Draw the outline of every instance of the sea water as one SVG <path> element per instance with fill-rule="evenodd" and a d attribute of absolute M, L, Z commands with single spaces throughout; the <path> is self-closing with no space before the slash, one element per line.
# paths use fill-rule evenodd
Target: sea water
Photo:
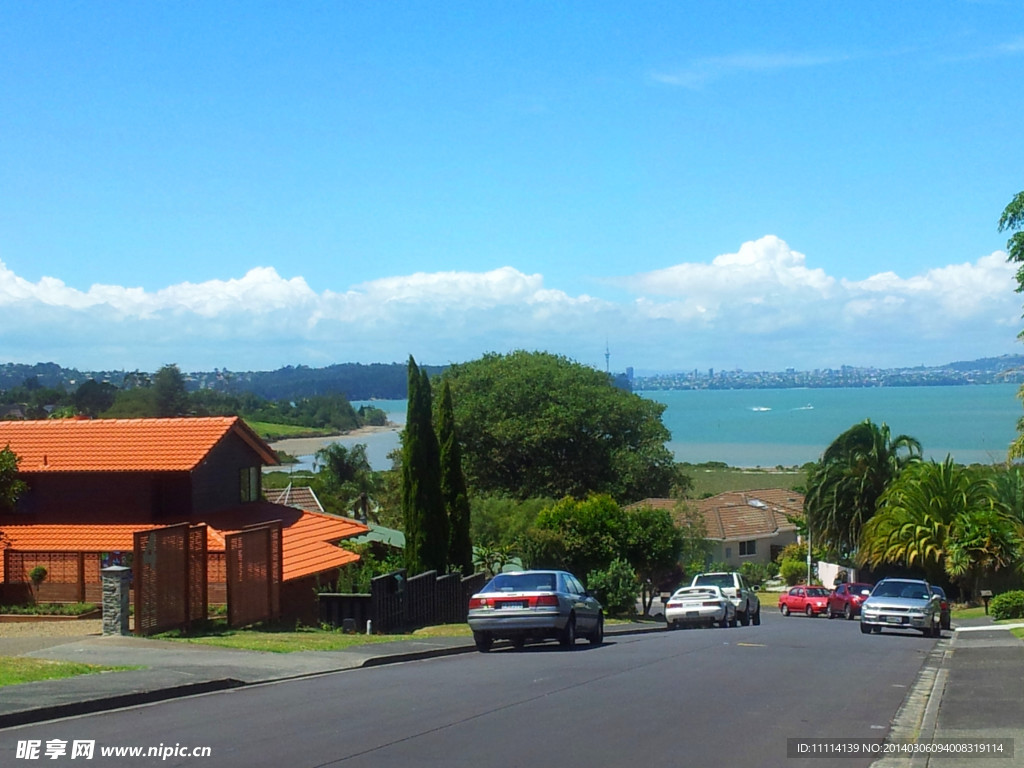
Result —
<path fill-rule="evenodd" d="M 678 461 L 696 463 L 719 461 L 732 466 L 751 467 L 797 466 L 818 460 L 829 444 L 844 431 L 866 419 L 889 427 L 892 438 L 904 434 L 919 440 L 926 458 L 942 461 L 949 454 L 959 463 L 996 463 L 1004 461 L 1009 444 L 1016 436 L 1016 422 L 1023 414 L 1016 384 L 818 389 L 682 390 L 637 392 L 641 396 L 665 404 L 662 421 L 672 435 L 667 445 Z M 365 444 L 371 466 L 378 471 L 392 467 L 388 455 L 400 446 L 397 430 L 366 435 L 339 437 L 338 442 L 346 445 Z M 393 424 L 404 426 L 407 404 L 405 400 L 354 401 L 352 406 L 371 405 L 384 410 Z"/>
<path fill-rule="evenodd" d="M 720 461 L 733 466 L 759 467 L 794 466 L 818 460 L 829 444 L 844 431 L 866 419 L 888 426 L 893 439 L 902 434 L 918 439 L 925 458 L 941 461 L 949 454 L 959 463 L 994 463 L 1004 461 L 1022 412 L 1015 383 L 986 385 L 817 389 L 695 390 L 655 391 L 637 393 L 666 405 L 662 420 L 672 435 L 668 445 L 678 461 L 694 463 Z"/>

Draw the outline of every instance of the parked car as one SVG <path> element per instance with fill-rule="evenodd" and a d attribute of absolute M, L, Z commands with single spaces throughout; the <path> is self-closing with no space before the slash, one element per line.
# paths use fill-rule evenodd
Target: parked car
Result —
<path fill-rule="evenodd" d="M 751 624 L 760 625 L 760 600 L 755 589 L 748 585 L 743 576 L 737 572 L 698 573 L 691 582 L 691 586 L 718 586 L 722 592 L 734 605 L 738 621 L 745 626 Z"/>
<path fill-rule="evenodd" d="M 880 632 L 883 627 L 894 629 L 915 629 L 930 637 L 940 637 L 942 628 L 941 621 L 941 602 L 927 581 L 902 578 L 890 578 L 879 581 L 861 607 L 860 627 L 862 633 Z"/>
<path fill-rule="evenodd" d="M 508 639 L 519 649 L 528 641 L 555 638 L 567 649 L 573 649 L 577 636 L 584 636 L 593 644 L 602 644 L 604 634 L 603 607 L 570 572 L 551 570 L 537 570 L 501 573 L 489 581 L 481 591 L 472 596 L 469 602 L 468 619 L 477 649 L 482 652 L 490 651 L 494 640 Z"/>
<path fill-rule="evenodd" d="M 836 586 L 830 595 L 828 601 L 828 615 L 830 619 L 840 615 L 849 620 L 860 615 L 861 605 L 871 593 L 872 585 L 865 583 L 843 583 Z"/>
<path fill-rule="evenodd" d="M 675 629 L 679 627 L 706 625 L 710 627 L 717 625 L 721 627 L 736 626 L 737 622 L 735 607 L 718 586 L 682 587 L 671 595 L 665 605 L 665 613 L 668 629 Z"/>
<path fill-rule="evenodd" d="M 794 613 L 802 613 L 810 617 L 824 615 L 828 609 L 828 602 L 829 592 L 824 587 L 811 585 L 795 585 L 779 596 L 778 607 L 784 616 L 788 616 Z"/>
<path fill-rule="evenodd" d="M 951 629 L 951 610 L 949 601 L 943 588 L 933 585 L 932 590 L 940 599 L 940 620 L 941 628 L 947 631 Z"/>

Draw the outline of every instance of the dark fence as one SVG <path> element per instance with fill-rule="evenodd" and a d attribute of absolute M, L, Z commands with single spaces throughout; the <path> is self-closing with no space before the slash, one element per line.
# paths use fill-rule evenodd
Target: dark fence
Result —
<path fill-rule="evenodd" d="M 408 631 L 430 625 L 466 622 L 469 598 L 487 582 L 487 576 L 481 572 L 465 578 L 456 573 L 438 577 L 434 570 L 407 579 L 405 570 L 400 570 L 372 579 L 370 594 L 322 593 L 318 596 L 320 622 L 335 628 L 343 628 L 362 633 L 366 631 L 368 621 L 373 633 L 392 633 Z"/>
<path fill-rule="evenodd" d="M 158 529 L 134 533 L 133 580 L 134 584 L 135 630 L 137 634 L 150 634 L 174 628 L 187 628 L 192 621 L 206 619 L 206 601 L 196 605 L 192 603 L 205 595 L 193 585 L 199 577 L 205 577 L 205 564 L 207 552 L 206 527 L 202 525 L 193 527 L 185 523 Z"/>
<path fill-rule="evenodd" d="M 239 532 L 225 535 L 228 623 L 232 627 L 244 626 L 261 621 L 273 621 L 280 616 L 280 587 L 282 579 L 282 533 L 280 520 L 245 528 Z"/>

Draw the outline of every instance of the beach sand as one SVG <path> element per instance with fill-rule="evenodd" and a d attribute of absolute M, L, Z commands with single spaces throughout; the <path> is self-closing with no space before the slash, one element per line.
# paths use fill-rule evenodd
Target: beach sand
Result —
<path fill-rule="evenodd" d="M 338 437 L 355 437 L 384 432 L 399 431 L 400 427 L 396 425 L 390 424 L 383 426 L 368 426 L 337 435 L 316 437 L 283 439 L 269 444 L 272 449 L 285 452 L 293 456 L 302 456 L 313 455 L 319 450 L 337 441 Z"/>

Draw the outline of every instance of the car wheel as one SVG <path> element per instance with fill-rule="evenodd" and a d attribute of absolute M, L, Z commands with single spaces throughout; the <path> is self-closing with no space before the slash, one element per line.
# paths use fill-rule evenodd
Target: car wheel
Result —
<path fill-rule="evenodd" d="M 744 626 L 748 626 L 750 623 L 750 616 L 749 611 L 746 610 L 742 612 L 738 612 L 738 616 L 740 623 Z"/>
<path fill-rule="evenodd" d="M 727 610 L 723 612 L 723 616 L 721 620 L 717 625 L 721 628 L 727 628 L 729 625 L 728 613 Z"/>
<path fill-rule="evenodd" d="M 759 605 L 757 609 L 752 616 L 752 622 L 754 626 L 759 626 L 761 622 L 761 610 Z"/>
<path fill-rule="evenodd" d="M 941 628 L 946 631 L 951 631 L 951 624 L 950 619 L 944 619 L 941 623 Z"/>
<path fill-rule="evenodd" d="M 787 618 L 790 614 L 790 610 L 788 606 L 789 605 L 784 604 L 783 605 L 780 609 L 783 616 L 787 616 Z"/>
<path fill-rule="evenodd" d="M 570 650 L 574 647 L 576 639 L 575 624 L 575 616 L 570 616 L 563 631 L 559 640 L 562 646 Z"/>
<path fill-rule="evenodd" d="M 473 634 L 475 646 L 480 653 L 487 653 L 491 649 L 493 642 L 491 635 L 485 632 L 474 632 Z"/>
<path fill-rule="evenodd" d="M 833 612 L 830 607 L 829 607 L 826 612 L 827 617 L 830 621 L 831 620 L 835 618 L 835 614 Z"/>
<path fill-rule="evenodd" d="M 603 615 L 598 617 L 597 625 L 594 631 L 589 635 L 588 639 L 591 645 L 600 645 L 603 643 L 604 635 L 604 624 Z"/>
<path fill-rule="evenodd" d="M 860 624 L 860 629 L 861 633 L 866 634 L 870 634 L 872 630 L 871 626 L 862 622 Z"/>
<path fill-rule="evenodd" d="M 850 605 L 846 603 L 843 614 L 846 620 L 851 620 L 854 618 L 852 609 Z"/>
<path fill-rule="evenodd" d="M 813 618 L 814 616 L 814 611 L 812 606 L 811 605 L 807 605 L 805 609 L 805 613 L 808 618 Z"/>

